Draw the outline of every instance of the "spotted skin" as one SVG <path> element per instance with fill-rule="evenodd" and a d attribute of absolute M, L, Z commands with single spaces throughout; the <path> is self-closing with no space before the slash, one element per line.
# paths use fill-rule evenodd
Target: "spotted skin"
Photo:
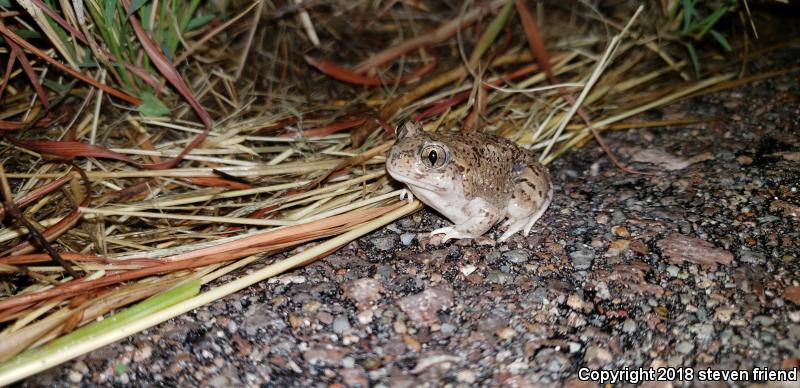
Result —
<path fill-rule="evenodd" d="M 390 150 L 386 164 L 388 173 L 398 181 L 405 183 L 408 189 L 401 194 L 401 198 L 412 199 L 412 194 L 452 221 L 455 225 L 435 230 L 431 234 L 443 234 L 443 242 L 452 239 L 476 238 L 484 234 L 501 220 L 506 219 L 503 225 L 508 228 L 498 240 L 503 241 L 519 231 L 527 235 L 535 223 L 543 214 L 551 202 L 553 194 L 547 169 L 535 160 L 532 154 L 505 138 L 479 133 L 464 135 L 423 132 L 417 123 L 407 122 L 398 129 L 396 142 Z"/>

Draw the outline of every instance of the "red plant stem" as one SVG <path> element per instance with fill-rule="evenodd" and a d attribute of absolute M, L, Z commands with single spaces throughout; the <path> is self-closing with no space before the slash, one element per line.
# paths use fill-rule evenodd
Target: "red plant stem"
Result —
<path fill-rule="evenodd" d="M 16 43 L 30 51 L 45 61 L 55 66 L 62 71 L 68 74 L 102 90 L 111 95 L 121 99 L 133 105 L 138 105 L 142 103 L 141 99 L 136 98 L 82 74 L 79 72 L 66 66 L 52 58 L 42 51 L 29 43 L 6 27 L 4 23 L 0 19 L 0 33 L 10 40 Z"/>
<path fill-rule="evenodd" d="M 405 83 L 411 80 L 416 79 L 433 70 L 436 66 L 436 62 L 435 58 L 430 62 L 424 65 L 419 69 L 412 73 L 401 77 L 397 79 L 382 80 L 375 77 L 364 76 L 344 68 L 326 59 L 316 59 L 307 55 L 305 57 L 306 62 L 318 69 L 321 72 L 331 77 L 341 81 L 359 85 L 373 86 L 390 85 Z"/>

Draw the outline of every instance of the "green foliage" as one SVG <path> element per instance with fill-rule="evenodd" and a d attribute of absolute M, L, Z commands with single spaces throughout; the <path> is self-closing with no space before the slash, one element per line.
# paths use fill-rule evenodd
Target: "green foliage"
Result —
<path fill-rule="evenodd" d="M 106 68 L 110 76 L 109 82 L 130 94 L 144 96 L 145 103 L 139 110 L 148 115 L 164 115 L 166 107 L 152 94 L 153 88 L 130 70 L 130 63 L 142 67 L 157 79 L 161 77 L 146 55 L 142 55 L 142 47 L 130 22 L 131 16 L 135 16 L 140 22 L 145 30 L 169 59 L 174 58 L 180 48 L 182 36 L 188 32 L 205 26 L 208 22 L 222 14 L 221 10 L 216 9 L 213 2 L 206 2 L 198 0 L 175 0 L 165 1 L 143 0 L 131 0 L 130 12 L 126 11 L 120 0 L 90 0 L 82 2 L 87 20 L 88 31 L 95 36 L 90 38 L 103 50 L 113 55 L 114 60 L 99 58 L 96 51 L 91 47 L 75 40 L 69 32 L 58 21 L 46 16 L 46 22 L 55 30 L 55 37 L 82 68 L 95 68 L 99 66 Z M 62 7 L 71 3 L 58 0 L 42 0 L 45 4 L 59 14 L 64 15 Z M 37 38 L 54 38 L 35 31 L 20 29 L 15 31 L 24 39 Z M 20 9 L 14 0 L 0 0 L 0 6 L 9 9 Z M 44 85 L 57 91 L 57 86 L 51 82 Z M 83 31 L 80 25 L 72 25 L 76 30 Z"/>
<path fill-rule="evenodd" d="M 681 27 L 679 34 L 685 45 L 696 74 L 701 70 L 695 43 L 703 41 L 708 35 L 726 51 L 731 51 L 732 48 L 725 37 L 713 27 L 728 15 L 736 11 L 738 4 L 738 0 L 707 1 L 695 0 L 679 0 L 672 9 L 669 16 L 670 20 L 681 17 Z"/>
<path fill-rule="evenodd" d="M 146 116 L 165 116 L 170 113 L 169 108 L 153 94 L 149 92 L 143 92 L 138 96 L 142 99 L 143 103 L 137 107 L 137 111 L 141 113 Z"/>

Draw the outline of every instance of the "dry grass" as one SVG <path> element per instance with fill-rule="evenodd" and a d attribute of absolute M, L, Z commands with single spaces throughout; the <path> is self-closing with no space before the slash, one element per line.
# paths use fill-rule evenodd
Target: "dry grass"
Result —
<path fill-rule="evenodd" d="M 42 357 L 48 367 L 324 255 L 339 246 L 418 209 L 418 204 L 405 206 L 397 200 L 399 186 L 387 177 L 383 165 L 394 125 L 399 119 L 423 119 L 427 130 L 454 131 L 480 130 L 506 136 L 537 153 L 545 164 L 592 138 L 592 131 L 701 123 L 705 118 L 648 121 L 642 113 L 724 84 L 736 76 L 738 60 L 704 62 L 705 77 L 688 82 L 687 62 L 670 45 L 661 45 L 651 26 L 661 20 L 658 10 L 648 8 L 636 19 L 633 10 L 618 10 L 626 19 L 614 19 L 577 5 L 572 9 L 542 7 L 549 22 L 539 25 L 550 52 L 546 67 L 532 59 L 530 30 L 512 11 L 496 12 L 508 2 L 497 0 L 481 6 L 450 9 L 421 2 L 338 2 L 306 8 L 263 2 L 246 3 L 229 19 L 184 36 L 177 54 L 187 89 L 160 95 L 173 108 L 167 117 L 145 117 L 118 98 L 126 92 L 108 87 L 115 99 L 80 84 L 63 92 L 65 102 L 48 111 L 19 71 L 10 72 L 1 115 L 7 136 L 0 142 L 7 185 L 16 207 L 82 278 L 74 279 L 36 245 L 28 244 L 31 229 L 7 217 L 0 234 L 0 358 L 8 360 L 123 307 L 192 280 L 206 284 L 256 261 L 274 263 L 233 283 L 213 282 L 209 292 L 162 309 L 150 319 L 138 319 L 118 331 L 101 333 L 102 338 Z M 26 364 L 31 355 L 0 365 L 0 385 L 41 370 Z M 43 59 L 28 55 L 40 79 L 51 78 Z M 111 81 L 103 69 L 83 72 L 83 78 Z M 74 164 L 44 163 L 48 154 L 74 159 Z M 283 261 L 280 254 L 299 246 L 312 247 Z M 181 76 L 159 68 L 163 85 Z M 557 77 L 562 83 L 558 90 L 550 83 Z M 214 120 L 204 124 L 203 110 Z"/>

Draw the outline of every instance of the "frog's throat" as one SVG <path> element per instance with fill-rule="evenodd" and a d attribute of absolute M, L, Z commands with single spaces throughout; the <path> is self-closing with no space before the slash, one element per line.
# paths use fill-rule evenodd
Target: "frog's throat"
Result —
<path fill-rule="evenodd" d="M 431 191 L 438 192 L 445 192 L 446 189 L 432 184 L 420 181 L 398 172 L 392 169 L 387 167 L 387 171 L 389 172 L 392 177 L 401 182 L 406 184 L 411 187 L 416 187 Z"/>

